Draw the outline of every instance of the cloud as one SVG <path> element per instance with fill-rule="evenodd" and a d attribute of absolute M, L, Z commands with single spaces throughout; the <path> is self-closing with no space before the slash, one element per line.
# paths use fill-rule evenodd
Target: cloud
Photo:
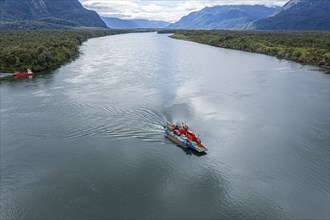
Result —
<path fill-rule="evenodd" d="M 152 0 L 79 0 L 86 8 L 94 10 L 98 12 L 102 16 L 114 17 L 126 19 L 139 19 L 162 20 L 170 22 L 174 22 L 179 20 L 182 17 L 190 13 L 191 12 L 200 10 L 205 7 L 209 7 L 217 5 L 242 4 L 263 4 L 269 6 L 275 6 L 273 5 L 281 6 L 285 4 L 288 0 L 202 0 L 198 1 L 194 0 L 160 0 L 156 1 Z"/>

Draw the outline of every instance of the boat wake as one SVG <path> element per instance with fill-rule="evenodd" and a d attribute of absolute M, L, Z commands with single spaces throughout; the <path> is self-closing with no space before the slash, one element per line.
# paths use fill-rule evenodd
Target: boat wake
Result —
<path fill-rule="evenodd" d="M 137 108 L 127 109 L 115 106 L 103 105 L 102 106 L 89 104 L 72 104 L 74 108 L 80 109 L 81 115 L 77 116 L 72 116 L 69 120 L 76 124 L 77 130 L 65 131 L 64 139 L 74 139 L 89 136 L 114 137 L 122 139 L 133 138 L 138 138 L 150 142 L 163 142 L 163 128 L 162 126 L 166 120 L 165 117 L 152 110 L 144 108 Z"/>

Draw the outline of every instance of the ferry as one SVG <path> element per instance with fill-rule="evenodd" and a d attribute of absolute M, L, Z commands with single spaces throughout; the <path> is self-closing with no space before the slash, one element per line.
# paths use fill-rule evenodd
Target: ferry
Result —
<path fill-rule="evenodd" d="M 12 75 L 13 77 L 18 78 L 23 78 L 27 77 L 29 78 L 33 78 L 34 73 L 29 69 L 27 69 L 27 72 L 14 72 Z"/>
<path fill-rule="evenodd" d="M 180 128 L 179 126 L 169 123 L 168 123 L 162 127 L 164 127 L 166 137 L 170 139 L 172 141 L 185 148 L 192 149 L 200 153 L 205 153 L 208 149 L 202 144 L 200 139 L 194 134 L 194 132 L 188 130 L 188 126 L 184 123 L 182 123 L 182 127 Z"/>

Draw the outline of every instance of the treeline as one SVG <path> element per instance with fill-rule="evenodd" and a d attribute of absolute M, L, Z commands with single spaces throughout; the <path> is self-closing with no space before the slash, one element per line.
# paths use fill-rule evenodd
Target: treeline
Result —
<path fill-rule="evenodd" d="M 76 28 L 80 25 L 74 22 L 61 19 L 53 18 L 46 18 L 44 19 L 40 19 L 36 21 L 28 21 L 20 20 L 22 21 L 5 22 L 1 22 L 0 20 L 0 31 L 24 31 L 31 30 L 29 31 L 48 30 L 66 30 Z"/>
<path fill-rule="evenodd" d="M 330 65 L 330 32 L 300 32 L 278 31 L 221 31 L 183 30 L 173 31 L 172 38 L 187 40 L 210 45 L 220 47 L 240 50 L 265 54 L 305 64 L 309 64 L 324 67 L 329 71 Z"/>
<path fill-rule="evenodd" d="M 37 31 L 29 31 L 25 32 L 17 31 L 0 31 L 0 72 L 7 72 L 22 71 L 29 68 L 36 72 L 53 69 L 57 68 L 63 64 L 71 61 L 79 55 L 79 46 L 85 41 L 90 38 L 105 36 L 110 35 L 128 33 L 133 31 L 127 30 L 106 30 L 84 29 L 85 30 Z M 146 30 L 141 30 L 139 31 L 143 32 Z"/>

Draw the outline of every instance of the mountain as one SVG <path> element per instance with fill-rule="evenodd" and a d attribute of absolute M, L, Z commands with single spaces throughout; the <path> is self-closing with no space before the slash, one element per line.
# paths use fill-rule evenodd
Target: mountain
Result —
<path fill-rule="evenodd" d="M 106 24 L 102 20 L 98 14 L 94 11 L 85 9 L 78 0 L 0 0 L 1 15 L 0 20 L 1 27 L 6 27 L 10 29 L 10 27 L 21 27 L 21 29 L 28 29 L 32 27 L 44 29 L 72 28 L 73 27 L 88 27 L 107 28 Z"/>
<path fill-rule="evenodd" d="M 286 4 L 284 5 L 278 13 L 274 14 L 274 16 L 254 22 L 249 28 L 253 29 L 262 30 L 325 30 L 330 31 L 330 0 L 291 0 Z"/>
<path fill-rule="evenodd" d="M 207 7 L 199 11 L 193 12 L 188 15 L 183 17 L 177 22 L 168 26 L 168 28 L 179 29 L 238 29 L 242 29 L 246 26 L 251 22 L 267 17 L 271 15 L 279 9 L 278 7 L 268 7 L 261 5 L 225 5 L 221 6 Z"/>
<path fill-rule="evenodd" d="M 102 19 L 106 24 L 109 28 L 118 29 L 127 29 L 146 28 L 163 28 L 167 27 L 170 23 L 163 21 L 150 20 L 140 19 L 136 19 L 126 20 L 117 18 L 109 17 L 102 17 Z"/>

